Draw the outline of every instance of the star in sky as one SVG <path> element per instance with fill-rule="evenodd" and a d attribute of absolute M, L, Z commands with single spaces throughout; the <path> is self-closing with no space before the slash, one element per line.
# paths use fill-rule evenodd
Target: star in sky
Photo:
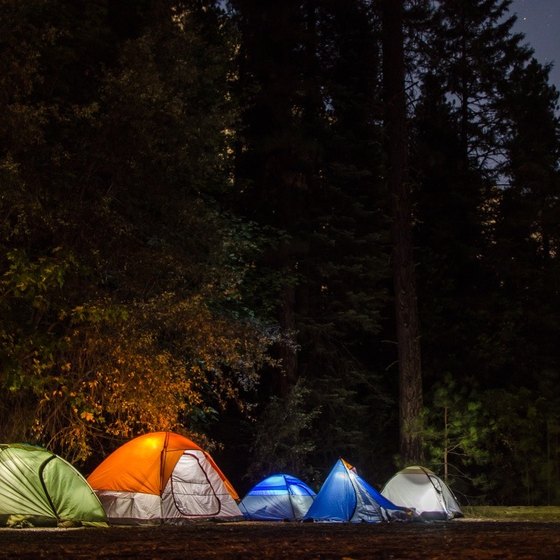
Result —
<path fill-rule="evenodd" d="M 526 42 L 535 50 L 535 58 L 543 64 L 552 63 L 553 67 L 550 76 L 551 81 L 560 91 L 560 32 L 560 0 L 513 0 L 510 10 L 518 15 L 518 19 L 513 30 L 521 32 L 526 36 Z"/>

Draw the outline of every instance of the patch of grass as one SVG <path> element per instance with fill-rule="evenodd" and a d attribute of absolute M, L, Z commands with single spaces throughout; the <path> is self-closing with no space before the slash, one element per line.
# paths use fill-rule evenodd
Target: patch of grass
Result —
<path fill-rule="evenodd" d="M 554 506 L 542 506 L 538 507 L 524 506 L 463 506 L 462 509 L 466 519 L 479 519 L 501 521 L 551 521 L 560 522 L 560 507 Z"/>

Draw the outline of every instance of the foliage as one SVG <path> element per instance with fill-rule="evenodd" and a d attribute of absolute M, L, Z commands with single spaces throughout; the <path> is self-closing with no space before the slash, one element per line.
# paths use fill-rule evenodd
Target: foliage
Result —
<path fill-rule="evenodd" d="M 285 402 L 298 380 L 313 388 L 308 405 L 321 411 L 304 443 L 313 442 L 314 451 L 308 458 L 324 466 L 341 454 L 349 451 L 364 460 L 383 445 L 375 422 L 386 421 L 387 411 L 386 383 L 378 372 L 385 364 L 380 343 L 376 340 L 388 300 L 386 282 L 389 275 L 388 228 L 381 171 L 379 86 L 379 48 L 375 35 L 375 15 L 365 1 L 329 2 L 310 0 L 303 3 L 287 1 L 273 6 L 243 1 L 232 2 L 242 36 L 239 61 L 241 90 L 250 94 L 241 114 L 236 180 L 240 190 L 236 200 L 242 219 L 251 218 L 269 238 L 261 258 L 255 262 L 254 274 L 261 279 L 258 303 L 272 301 L 266 311 L 293 340 L 291 346 L 274 348 L 284 367 L 284 377 L 264 381 L 260 397 L 265 403 L 271 395 Z M 298 348 L 295 360 L 290 348 Z"/>
<path fill-rule="evenodd" d="M 494 503 L 533 505 L 539 503 L 554 505 L 558 504 L 560 484 L 557 467 L 558 451 L 558 417 L 557 410 L 558 390 L 538 395 L 524 387 L 489 391 L 485 399 L 485 405 L 492 408 L 496 428 L 493 439 L 487 444 L 492 453 L 491 476 L 498 477 L 500 473 L 509 472 L 510 476 L 502 477 L 493 494 Z M 556 374 L 551 379 L 557 379 Z"/>
<path fill-rule="evenodd" d="M 433 405 L 427 412 L 430 428 L 427 434 L 431 463 L 436 470 L 446 473 L 455 492 L 471 503 L 526 505 L 558 503 L 560 480 L 557 469 L 559 421 L 557 410 L 558 392 L 555 386 L 556 373 L 548 372 L 542 376 L 541 389 L 538 393 L 523 387 L 518 388 L 475 390 L 458 384 L 449 376 L 434 388 Z"/>
<path fill-rule="evenodd" d="M 415 105 L 412 140 L 418 236 L 419 277 L 425 383 L 435 402 L 428 415 L 440 443 L 447 423 L 451 448 L 457 444 L 463 456 L 453 458 L 466 477 L 457 489 L 478 500 L 489 499 L 511 503 L 553 503 L 556 498 L 557 473 L 551 467 L 556 448 L 553 438 L 554 424 L 534 408 L 542 396 L 540 378 L 558 371 L 557 352 L 551 348 L 558 307 L 557 290 L 552 287 L 557 277 L 556 230 L 558 150 L 557 93 L 548 83 L 548 70 L 531 59 L 531 50 L 521 46 L 521 37 L 512 32 L 513 20 L 507 12 L 509 1 L 435 3 L 428 29 L 434 34 L 423 54 L 420 95 Z M 441 373 L 452 371 L 454 382 L 445 389 L 450 419 L 442 425 L 440 392 L 448 383 Z M 441 457 L 443 444 L 431 452 Z M 503 404 L 517 416 L 512 418 Z M 476 394 L 468 395 L 477 386 Z"/>
<path fill-rule="evenodd" d="M 311 391 L 300 379 L 291 389 L 290 393 L 285 398 L 271 397 L 260 417 L 251 448 L 252 457 L 251 468 L 248 473 L 249 478 L 257 480 L 274 472 L 284 472 L 293 473 L 311 480 L 316 476 L 309 459 L 316 445 L 312 438 L 311 428 L 314 420 L 321 411 L 317 408 L 312 408 L 307 404 Z"/>
<path fill-rule="evenodd" d="M 475 494 L 480 499 L 495 487 L 496 482 L 483 473 L 492 461 L 492 453 L 487 444 L 496 430 L 495 421 L 491 411 L 485 407 L 478 391 L 465 383 L 460 384 L 448 373 L 444 379 L 433 387 L 431 406 L 425 411 L 427 423 L 425 438 L 430 466 L 442 474 L 445 482 L 450 484 L 458 495 Z"/>
<path fill-rule="evenodd" d="M 160 299 L 130 307 L 120 321 L 115 321 L 106 305 L 74 310 L 71 330 L 64 338 L 64 347 L 57 352 L 57 361 L 43 379 L 33 432 L 40 440 L 74 455 L 76 459 L 84 460 L 93 449 L 102 449 L 110 438 L 129 438 L 143 431 L 172 430 L 190 426 L 190 418 L 206 411 L 209 399 L 220 402 L 236 400 L 239 386 L 246 387 L 256 382 L 256 367 L 265 360 L 260 349 L 263 340 L 252 340 L 251 327 L 245 326 L 246 334 L 239 334 L 240 325 L 212 315 L 200 297 L 184 300 L 165 293 Z"/>
<path fill-rule="evenodd" d="M 368 0 L 313 0 L 274 2 L 192 0 L 76 3 L 69 0 L 0 0 L 0 390 L 0 438 L 7 441 L 35 440 L 74 460 L 92 462 L 126 438 L 151 429 L 175 429 L 219 442 L 234 471 L 264 474 L 268 468 L 294 468 L 301 474 L 326 471 L 342 453 L 370 479 L 381 480 L 393 473 L 397 442 L 395 325 L 392 311 L 389 198 L 383 154 L 381 27 L 379 4 Z M 425 398 L 431 463 L 438 472 L 446 453 L 452 487 L 471 500 L 556 504 L 560 499 L 558 389 L 559 272 L 559 144 L 558 93 L 549 83 L 549 68 L 538 63 L 513 28 L 509 0 L 423 0 L 406 3 L 410 162 Z"/>
<path fill-rule="evenodd" d="M 99 2 L 84 13 L 85 32 L 76 24 L 75 6 L 70 2 L 22 3 L 5 1 L 2 38 L 11 56 L 4 57 L 2 112 L 4 124 L 1 140 L 2 204 L 0 294 L 1 386 L 9 395 L 2 408 L 3 438 L 34 439 L 78 461 L 113 447 L 116 441 L 154 428 L 191 430 L 203 414 L 214 418 L 214 408 L 230 400 L 247 409 L 238 392 L 256 384 L 263 363 L 273 364 L 265 352 L 272 338 L 242 302 L 242 286 L 255 248 L 247 238 L 247 229 L 229 219 L 214 200 L 230 184 L 229 129 L 235 118 L 235 107 L 227 95 L 233 37 L 219 12 L 194 3 L 118 5 Z M 126 33 L 120 26 L 121 18 L 129 23 Z M 59 71 L 64 62 L 70 65 L 66 74 Z"/>

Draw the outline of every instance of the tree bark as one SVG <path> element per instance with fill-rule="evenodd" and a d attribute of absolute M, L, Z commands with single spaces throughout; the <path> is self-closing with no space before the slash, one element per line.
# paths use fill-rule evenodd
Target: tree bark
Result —
<path fill-rule="evenodd" d="M 408 142 L 407 138 L 403 25 L 403 0 L 382 0 L 383 46 L 383 79 L 385 114 L 387 165 L 387 180 L 392 203 L 393 265 L 393 276 L 398 349 L 399 389 L 400 451 L 402 461 L 406 463 L 421 463 L 423 459 L 422 438 L 422 388 L 421 359 L 415 274 L 412 244 L 412 221 L 409 185 L 407 179 Z"/>

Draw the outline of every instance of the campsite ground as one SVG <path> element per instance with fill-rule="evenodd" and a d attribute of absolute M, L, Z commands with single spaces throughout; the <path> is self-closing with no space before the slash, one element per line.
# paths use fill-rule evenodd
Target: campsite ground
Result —
<path fill-rule="evenodd" d="M 450 522 L 372 525 L 292 523 L 265 523 L 247 522 L 229 523 L 201 522 L 179 527 L 167 526 L 147 528 L 115 527 L 98 529 L 90 528 L 66 529 L 0 529 L 0 558 L 143 559 L 180 559 L 267 560 L 306 559 L 310 560 L 393 559 L 431 559 L 435 560 L 464 559 L 514 559 L 519 560 L 560 558 L 560 517 L 556 516 L 551 521 L 493 521 L 471 517 Z M 527 517 L 517 511 L 515 518 L 522 519 Z"/>

